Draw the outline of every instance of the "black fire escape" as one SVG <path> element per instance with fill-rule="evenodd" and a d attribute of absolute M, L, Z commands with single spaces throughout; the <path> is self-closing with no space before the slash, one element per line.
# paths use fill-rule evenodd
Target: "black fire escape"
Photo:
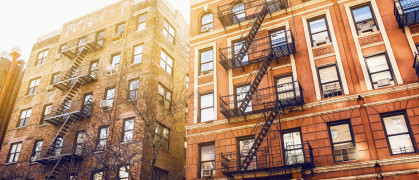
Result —
<path fill-rule="evenodd" d="M 394 0 L 394 14 L 399 25 L 399 28 L 404 29 L 407 25 L 407 27 L 411 27 L 416 25 L 419 24 L 419 0 Z M 413 66 L 415 70 L 418 77 L 419 77 L 419 54 L 416 54 Z"/>
<path fill-rule="evenodd" d="M 296 156 L 283 148 L 280 142 L 279 133 L 280 129 L 279 116 L 280 111 L 296 109 L 304 104 L 303 91 L 298 81 L 293 81 L 289 83 L 277 84 L 275 86 L 258 89 L 260 83 L 271 64 L 275 59 L 278 63 L 283 57 L 288 57 L 296 52 L 294 42 L 294 38 L 290 30 L 284 30 L 276 34 L 255 38 L 266 16 L 281 10 L 287 11 L 288 5 L 287 0 L 273 0 L 269 1 L 255 0 L 245 0 L 241 1 L 235 1 L 218 7 L 218 17 L 224 27 L 236 24 L 241 28 L 244 22 L 249 21 L 243 32 L 242 39 L 244 39 L 239 46 L 235 45 L 225 48 L 220 48 L 219 56 L 221 65 L 227 70 L 241 68 L 251 65 L 254 66 L 248 78 L 250 87 L 244 91 L 229 95 L 220 97 L 220 112 L 229 120 L 236 117 L 260 113 L 263 115 L 251 132 L 257 134 L 253 144 L 247 149 L 245 155 L 238 153 L 221 153 L 221 172 L 229 178 L 233 178 L 237 175 L 243 178 L 247 178 L 245 174 L 253 174 L 255 177 L 262 172 L 268 172 L 269 176 L 273 176 L 277 173 L 285 169 L 285 175 L 287 167 L 297 167 L 305 169 L 309 169 L 314 167 L 312 149 L 308 143 L 302 143 L 294 147 L 288 146 L 287 149 L 297 148 L 300 153 Z M 275 126 L 278 131 L 271 130 L 271 126 Z M 268 143 L 264 143 L 265 137 L 268 137 Z M 254 71 L 256 75 L 251 75 Z M 299 159 L 294 161 L 291 159 Z"/>
<path fill-rule="evenodd" d="M 57 106 L 52 107 L 50 115 L 44 119 L 47 122 L 59 127 L 59 129 L 52 141 L 49 145 L 43 147 L 39 157 L 34 157 L 33 161 L 49 166 L 52 168 L 46 179 L 55 179 L 61 176 L 65 173 L 69 174 L 78 172 L 79 168 L 75 168 L 82 160 L 82 149 L 74 146 L 70 143 L 63 144 L 64 140 L 69 143 L 71 141 L 66 139 L 66 135 L 74 123 L 78 120 L 88 119 L 93 108 L 90 95 L 83 97 L 78 100 L 74 100 L 81 86 L 96 81 L 97 75 L 97 67 L 93 67 L 88 65 L 81 66 L 82 62 L 89 53 L 93 51 L 99 50 L 103 47 L 96 42 L 96 34 L 93 33 L 84 38 L 72 40 L 64 44 L 66 48 L 61 51 L 63 55 L 73 61 L 67 71 L 61 72 L 59 80 L 53 84 L 54 87 L 62 91 L 64 94 L 63 98 Z"/>

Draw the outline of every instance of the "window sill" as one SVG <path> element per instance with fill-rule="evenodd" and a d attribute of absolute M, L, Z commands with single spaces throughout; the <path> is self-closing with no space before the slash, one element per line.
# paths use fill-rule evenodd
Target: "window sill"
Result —
<path fill-rule="evenodd" d="M 36 92 L 35 94 L 25 95 L 24 98 L 28 98 L 36 95 Z"/>
<path fill-rule="evenodd" d="M 47 125 L 47 123 L 43 124 L 40 124 L 39 127 L 46 127 Z"/>
<path fill-rule="evenodd" d="M 381 32 L 378 30 L 376 31 L 366 32 L 359 35 L 358 34 L 358 38 L 361 38 L 372 35 L 378 34 Z"/>
<path fill-rule="evenodd" d="M 214 28 L 210 29 L 206 31 L 198 33 L 200 34 L 198 35 L 202 35 L 213 32 L 214 30 Z"/>
<path fill-rule="evenodd" d="M 26 128 L 28 126 L 21 126 L 23 127 L 18 127 L 14 129 L 17 130 L 18 130 Z"/>
<path fill-rule="evenodd" d="M 312 50 L 320 49 L 321 48 L 331 45 L 333 45 L 333 42 L 331 42 L 317 46 L 316 47 L 312 46 Z"/>
<path fill-rule="evenodd" d="M 3 165 L 15 165 L 19 162 L 8 162 Z"/>
<path fill-rule="evenodd" d="M 138 63 L 133 63 L 127 66 L 127 68 L 128 68 L 142 64 L 142 61 Z"/>
<path fill-rule="evenodd" d="M 198 78 L 202 78 L 214 75 L 213 71 L 212 73 L 210 73 L 203 75 L 198 75 Z"/>

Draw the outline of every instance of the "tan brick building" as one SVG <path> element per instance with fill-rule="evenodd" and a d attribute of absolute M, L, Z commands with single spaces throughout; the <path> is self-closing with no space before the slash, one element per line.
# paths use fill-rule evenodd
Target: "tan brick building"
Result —
<path fill-rule="evenodd" d="M 182 16 L 165 0 L 123 0 L 64 24 L 61 30 L 40 37 L 33 47 L 13 111 L 0 154 L 2 172 L 0 178 L 59 179 L 148 179 L 152 177 L 151 170 L 155 172 L 155 178 L 183 179 L 185 163 L 185 110 L 186 102 L 177 102 L 178 92 L 186 89 L 188 66 L 187 52 L 189 35 L 189 26 Z M 174 110 L 176 103 L 181 104 L 181 112 L 172 116 L 184 120 L 170 122 L 159 120 L 153 121 L 152 125 L 147 124 L 147 113 L 159 113 L 157 118 Z M 151 163 L 155 154 L 151 142 L 159 142 L 157 149 L 158 155 L 155 163 Z M 135 112 L 144 105 L 149 106 L 150 112 Z"/>
<path fill-rule="evenodd" d="M 235 179 L 418 179 L 419 165 L 419 110 L 418 53 L 419 36 L 418 16 L 419 8 L 417 0 L 292 0 L 231 0 L 225 1 L 191 0 L 190 61 L 190 92 L 194 92 L 194 98 L 189 101 L 189 113 L 187 127 L 187 142 L 186 179 L 224 178 Z"/>

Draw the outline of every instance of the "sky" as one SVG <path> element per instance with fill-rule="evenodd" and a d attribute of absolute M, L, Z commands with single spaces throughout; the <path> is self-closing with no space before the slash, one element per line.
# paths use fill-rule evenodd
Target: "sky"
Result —
<path fill-rule="evenodd" d="M 29 57 L 32 47 L 38 37 L 62 28 L 63 24 L 77 18 L 121 0 L 0 0 L 0 52 L 5 51 L 11 52 L 12 48 L 16 46 L 19 46 L 22 52 L 20 59 L 27 61 Z M 173 7 L 179 10 L 188 23 L 189 22 L 190 4 L 189 0 L 168 0 Z"/>

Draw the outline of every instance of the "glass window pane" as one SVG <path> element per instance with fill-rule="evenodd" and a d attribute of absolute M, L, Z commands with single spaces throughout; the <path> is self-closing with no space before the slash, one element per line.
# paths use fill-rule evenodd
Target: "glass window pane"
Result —
<path fill-rule="evenodd" d="M 215 146 L 213 145 L 209 145 L 211 146 L 202 146 L 201 149 L 201 161 L 208 161 L 215 160 Z"/>
<path fill-rule="evenodd" d="M 349 124 L 339 124 L 341 125 L 331 126 L 330 127 L 330 135 L 331 133 L 333 143 L 345 142 L 346 141 L 351 141 L 352 139 L 349 127 Z"/>
<path fill-rule="evenodd" d="M 214 120 L 214 110 L 213 108 L 209 108 L 207 109 L 202 109 L 201 112 L 200 117 L 201 115 L 201 120 L 199 121 L 204 122 Z"/>
<path fill-rule="evenodd" d="M 270 33 L 271 43 L 273 45 L 280 45 L 285 42 L 286 42 L 286 36 L 285 31 L 283 28 L 282 30 L 278 30 L 274 32 Z"/>
<path fill-rule="evenodd" d="M 125 123 L 125 130 L 132 130 L 134 127 L 134 120 L 133 119 L 131 120 L 126 120 Z"/>
<path fill-rule="evenodd" d="M 213 69 L 213 62 L 208 62 L 210 63 L 201 64 L 201 72 L 209 71 Z"/>
<path fill-rule="evenodd" d="M 369 69 L 370 73 L 378 72 L 379 71 L 388 70 L 389 68 L 388 64 L 387 63 L 386 56 L 384 55 L 377 55 L 379 56 L 375 56 L 366 58 L 367 65 Z"/>
<path fill-rule="evenodd" d="M 363 21 L 368 19 L 372 19 L 372 14 L 370 9 L 368 5 L 363 7 L 362 7 L 352 10 L 355 21 L 358 22 Z"/>
<path fill-rule="evenodd" d="M 296 132 L 285 133 L 283 136 L 284 145 L 286 150 L 289 149 L 293 149 L 300 148 L 302 147 L 301 140 L 300 132 Z"/>
<path fill-rule="evenodd" d="M 388 78 L 388 79 L 392 79 L 391 72 L 389 71 L 383 71 L 385 72 L 375 73 L 377 74 L 372 74 L 371 77 L 373 82 L 378 82 L 380 80 Z"/>
<path fill-rule="evenodd" d="M 205 63 L 208 62 L 213 61 L 213 50 L 211 50 L 213 49 L 201 52 L 201 63 Z"/>
<path fill-rule="evenodd" d="M 404 115 L 399 115 L 395 116 L 387 117 L 383 118 L 383 122 L 384 121 L 387 134 L 390 135 L 402 133 L 407 133 L 408 131 Z"/>
<path fill-rule="evenodd" d="M 388 137 L 391 148 L 392 153 L 394 154 L 398 154 L 414 152 L 412 141 L 409 134 L 404 134 L 400 135 L 392 136 Z"/>
<path fill-rule="evenodd" d="M 310 30 L 312 34 L 315 33 L 322 31 L 328 30 L 327 29 L 325 18 L 319 18 L 321 19 L 314 20 L 309 22 Z"/>
<path fill-rule="evenodd" d="M 319 69 L 320 82 L 323 83 L 332 82 L 330 81 L 335 81 L 339 80 L 338 75 L 336 70 L 336 66 L 331 66 L 327 67 Z"/>
<path fill-rule="evenodd" d="M 213 21 L 213 15 L 211 14 L 207 14 L 203 16 L 202 19 L 202 25 L 209 24 L 207 23 L 212 23 Z"/>
<path fill-rule="evenodd" d="M 211 107 L 214 106 L 213 101 L 213 95 L 212 93 L 210 94 L 202 95 L 200 101 L 201 99 L 200 104 L 201 102 L 201 108 Z"/>

